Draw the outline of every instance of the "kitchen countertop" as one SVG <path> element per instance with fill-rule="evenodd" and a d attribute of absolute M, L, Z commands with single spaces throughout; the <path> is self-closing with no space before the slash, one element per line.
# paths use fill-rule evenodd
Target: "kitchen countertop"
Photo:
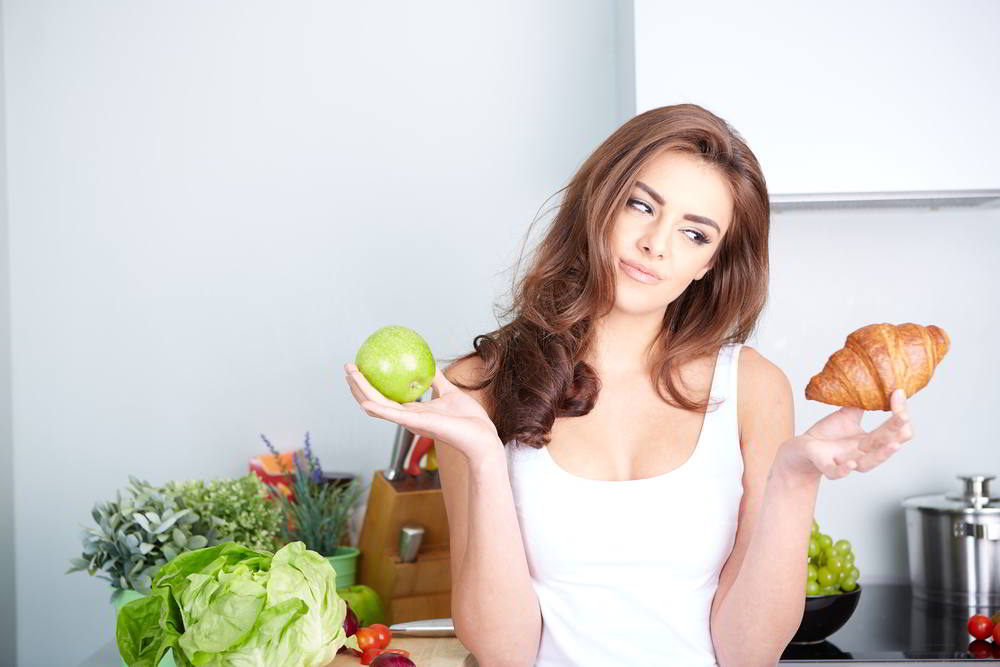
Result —
<path fill-rule="evenodd" d="M 475 660 L 456 638 L 395 637 L 391 640 L 390 647 L 410 651 L 410 657 L 418 667 L 479 667 Z M 86 660 L 80 663 L 78 667 L 122 667 L 115 642 L 112 639 Z M 327 667 L 356 667 L 360 665 L 360 658 L 347 653 L 341 653 Z"/>
<path fill-rule="evenodd" d="M 789 645 L 781 659 L 781 665 L 812 664 L 827 662 L 848 662 L 854 665 L 880 665 L 892 662 L 922 665 L 965 664 L 969 661 L 1000 662 L 1000 648 L 989 643 L 985 648 L 990 658 L 976 658 L 970 651 L 972 638 L 966 630 L 969 616 L 986 610 L 932 603 L 913 597 L 909 584 L 864 584 L 856 609 L 843 627 L 818 645 Z"/>
<path fill-rule="evenodd" d="M 877 666 L 892 662 L 914 665 L 963 665 L 973 660 L 988 663 L 1000 663 L 1000 646 L 987 645 L 993 656 L 978 659 L 970 653 L 971 636 L 967 633 L 966 623 L 971 614 L 986 611 L 932 604 L 912 597 L 909 585 L 897 584 L 865 584 L 855 612 L 844 626 L 825 641 L 815 645 L 790 645 L 782 657 L 780 665 L 813 665 L 830 662 L 839 663 L 848 662 L 856 666 Z M 456 638 L 394 637 L 390 647 L 408 650 L 417 667 L 477 667 L 478 663 Z M 112 640 L 78 667 L 121 667 L 115 644 Z M 336 667 L 360 665 L 359 658 L 341 653 L 329 666 Z"/>
<path fill-rule="evenodd" d="M 396 637 L 391 639 L 389 648 L 397 648 L 409 651 L 411 660 L 419 667 L 473 667 L 479 665 L 457 638 Z M 360 658 L 349 654 L 340 654 L 328 667 L 355 667 L 360 665 Z"/>

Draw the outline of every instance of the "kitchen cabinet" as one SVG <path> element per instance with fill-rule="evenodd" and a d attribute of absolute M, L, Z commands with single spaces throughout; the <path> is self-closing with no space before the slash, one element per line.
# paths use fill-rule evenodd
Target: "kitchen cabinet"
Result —
<path fill-rule="evenodd" d="M 771 194 L 779 201 L 792 195 L 832 193 L 983 192 L 995 199 L 1000 193 L 1000 131 L 996 130 L 1000 109 L 1000 4 L 994 0 L 965 0 L 949 3 L 932 2 L 843 0 L 833 3 L 801 3 L 790 0 L 768 0 L 762 3 L 693 3 L 676 0 L 633 0 L 619 4 L 617 36 L 619 121 L 657 106 L 693 101 L 727 120 L 742 134 L 761 162 Z"/>

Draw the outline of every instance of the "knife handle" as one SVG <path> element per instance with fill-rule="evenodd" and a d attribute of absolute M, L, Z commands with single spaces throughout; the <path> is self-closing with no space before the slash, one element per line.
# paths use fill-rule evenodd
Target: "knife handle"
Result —
<path fill-rule="evenodd" d="M 418 477 L 421 473 L 420 461 L 427 452 L 434 444 L 434 440 L 426 436 L 419 436 L 413 445 L 408 465 L 405 471 L 410 475 Z"/>
<path fill-rule="evenodd" d="M 415 437 L 413 433 L 398 423 L 392 452 L 388 468 L 383 473 L 386 479 L 392 481 L 400 479 L 404 476 L 403 464 Z"/>

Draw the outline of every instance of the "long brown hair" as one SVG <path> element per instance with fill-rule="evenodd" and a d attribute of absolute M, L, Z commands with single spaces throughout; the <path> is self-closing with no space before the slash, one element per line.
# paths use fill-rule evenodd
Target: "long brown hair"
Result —
<path fill-rule="evenodd" d="M 767 299 L 768 269 L 769 199 L 759 163 L 739 134 L 722 119 L 696 104 L 681 104 L 651 109 L 632 118 L 605 140 L 582 165 L 565 188 L 555 218 L 533 254 L 527 271 L 519 281 L 514 274 L 511 304 L 497 319 L 509 322 L 493 332 L 474 337 L 474 351 L 456 359 L 478 357 L 484 362 L 482 381 L 475 385 L 455 384 L 466 390 L 482 390 L 502 443 L 516 439 L 537 448 L 546 445 L 555 418 L 586 415 L 594 406 L 602 383 L 593 368 L 581 359 L 594 339 L 592 323 L 613 309 L 615 296 L 615 262 L 608 245 L 616 214 L 622 209 L 643 165 L 662 151 L 677 151 L 696 156 L 715 167 L 729 184 L 734 207 L 732 221 L 713 258 L 712 267 L 701 280 L 694 281 L 666 308 L 662 327 L 651 349 L 651 379 L 658 394 L 670 405 L 690 411 L 706 412 L 710 403 L 693 400 L 681 392 L 678 370 L 687 362 L 716 354 L 724 343 L 744 343 L 753 330 Z"/>

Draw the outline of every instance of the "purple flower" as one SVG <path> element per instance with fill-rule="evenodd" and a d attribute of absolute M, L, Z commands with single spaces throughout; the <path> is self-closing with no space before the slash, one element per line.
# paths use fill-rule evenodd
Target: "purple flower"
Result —
<path fill-rule="evenodd" d="M 276 461 L 283 472 L 288 473 L 287 467 L 285 465 L 279 454 L 275 448 L 269 440 L 262 434 L 260 434 L 261 439 L 262 438 L 271 454 L 275 457 Z"/>
<path fill-rule="evenodd" d="M 268 449 L 277 459 L 278 453 L 270 441 L 262 434 L 260 434 L 260 438 L 261 437 L 265 443 Z"/>
<path fill-rule="evenodd" d="M 309 464 L 309 468 L 311 472 L 311 476 L 314 482 L 318 484 L 322 481 L 323 475 L 320 463 L 317 457 L 313 455 L 309 438 L 309 432 L 306 432 L 304 450 L 306 458 Z"/>

